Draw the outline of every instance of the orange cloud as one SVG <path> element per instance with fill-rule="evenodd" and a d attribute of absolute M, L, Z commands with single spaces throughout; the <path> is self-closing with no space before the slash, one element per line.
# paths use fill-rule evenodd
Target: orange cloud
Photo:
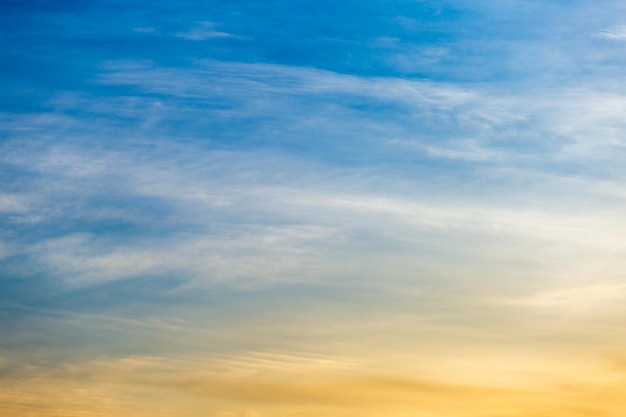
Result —
<path fill-rule="evenodd" d="M 621 417 L 626 405 L 626 374 L 620 361 L 615 361 L 616 378 L 602 382 L 538 382 L 531 386 L 475 384 L 460 383 L 451 379 L 421 378 L 414 375 L 395 375 L 369 372 L 364 369 L 335 367 L 336 363 L 318 358 L 302 358 L 305 363 L 331 364 L 331 368 L 309 369 L 298 373 L 267 362 L 281 362 L 281 357 L 270 358 L 257 355 L 240 359 L 248 368 L 258 362 L 263 364 L 257 373 L 239 374 L 185 358 L 165 358 L 133 357 L 110 360 L 102 360 L 52 369 L 26 369 L 4 377 L 0 382 L 0 414 L 12 417 L 277 417 L 390 417 Z M 287 362 L 297 363 L 297 356 L 283 356 Z"/>

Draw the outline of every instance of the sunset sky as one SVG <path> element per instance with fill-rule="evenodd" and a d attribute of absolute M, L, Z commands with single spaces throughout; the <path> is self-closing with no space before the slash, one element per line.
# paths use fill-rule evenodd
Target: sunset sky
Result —
<path fill-rule="evenodd" d="M 626 1 L 540 0 L 206 0 L 0 0 L 0 416 L 5 417 L 623 417 L 626 413 Z"/>

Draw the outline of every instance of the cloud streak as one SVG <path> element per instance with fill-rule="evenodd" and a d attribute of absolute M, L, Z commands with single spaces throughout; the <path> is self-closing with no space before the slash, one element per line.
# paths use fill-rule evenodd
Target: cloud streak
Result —
<path fill-rule="evenodd" d="M 626 41 L 626 26 L 619 26 L 610 29 L 604 30 L 599 32 L 597 36 L 605 39 L 617 41 Z"/>
<path fill-rule="evenodd" d="M 105 416 L 114 415 L 131 401 L 140 406 L 137 415 L 150 412 L 165 415 L 173 410 L 159 400 L 151 405 L 145 400 L 156 401 L 138 395 L 138 387 L 146 393 L 166 393 L 177 407 L 182 407 L 193 416 L 198 414 L 208 399 L 221 401 L 207 409 L 213 415 L 229 410 L 255 410 L 256 415 L 304 413 L 298 409 L 304 404 L 313 412 L 325 412 L 343 416 L 372 415 L 387 411 L 399 414 L 407 412 L 420 414 L 456 412 L 463 416 L 476 416 L 486 408 L 496 412 L 501 411 L 513 416 L 549 411 L 557 416 L 566 415 L 582 416 L 592 411 L 601 415 L 609 415 L 620 405 L 618 381 L 562 385 L 556 384 L 533 389 L 507 389 L 486 385 L 467 385 L 460 383 L 381 374 L 363 373 L 359 376 L 346 377 L 328 372 L 328 368 L 318 367 L 303 380 L 295 381 L 284 378 L 293 371 L 293 357 L 288 357 L 287 374 L 281 375 L 283 368 L 278 368 L 261 378 L 257 376 L 236 376 L 215 372 L 198 371 L 196 360 L 183 359 L 175 361 L 152 357 L 128 357 L 117 360 L 104 360 L 65 367 L 45 374 L 34 368 L 13 376 L 15 385 L 3 393 L 3 397 L 21 395 L 24 407 L 48 415 L 55 410 L 46 405 L 46 398 L 55 393 L 53 385 L 45 385 L 45 381 L 64 380 L 64 385 L 86 384 L 82 395 L 74 398 L 62 394 L 58 398 L 57 412 L 72 412 L 79 417 L 88 416 L 91 409 Z M 37 387 L 38 380 L 41 397 L 37 399 L 25 391 L 20 379 L 26 375 L 31 381 L 30 388 Z M 579 395 L 572 401 L 572 393 L 592 387 L 599 390 L 591 394 Z M 93 401 L 95 397 L 104 393 L 113 394 L 109 401 Z M 196 371 L 184 371 L 195 367 Z"/>

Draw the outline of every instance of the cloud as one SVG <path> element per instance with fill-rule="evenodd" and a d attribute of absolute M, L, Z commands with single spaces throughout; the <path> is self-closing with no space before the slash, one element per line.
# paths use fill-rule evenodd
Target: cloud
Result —
<path fill-rule="evenodd" d="M 542 199 L 533 198 L 522 206 L 502 201 L 481 201 L 481 194 L 460 204 L 452 193 L 439 194 L 428 182 L 403 197 L 391 189 L 403 180 L 390 172 L 379 178 L 377 173 L 305 162 L 291 156 L 260 152 L 208 152 L 196 144 L 178 145 L 174 150 L 164 141 L 149 153 L 93 150 L 65 146 L 49 147 L 44 151 L 12 154 L 10 163 L 36 173 L 38 179 L 20 192 L 25 203 L 9 224 L 17 230 L 30 230 L 28 244 L 15 235 L 4 241 L 13 256 L 26 256 L 33 261 L 25 271 L 44 273 L 74 287 L 148 276 L 177 276 L 201 288 L 216 282 L 235 286 L 290 282 L 329 283 L 341 278 L 344 283 L 385 274 L 387 282 L 401 281 L 426 267 L 432 275 L 457 273 L 454 264 L 463 269 L 480 270 L 477 259 L 507 259 L 542 266 L 544 275 L 557 266 L 582 277 L 588 272 L 579 263 L 591 265 L 605 253 L 619 251 L 623 245 L 614 231 L 620 217 L 609 209 L 591 207 L 581 211 L 545 207 Z M 569 182 L 540 175 L 535 181 L 561 189 L 595 189 L 595 182 Z M 56 232 L 40 233 L 61 220 L 65 226 Z M 534 256 L 544 250 L 555 255 L 549 260 Z M 567 267 L 566 259 L 573 255 L 577 260 Z M 455 259 L 455 263 L 439 264 L 441 259 Z M 415 254 L 404 260 L 405 253 Z M 617 258 L 608 261 L 616 265 Z"/>
<path fill-rule="evenodd" d="M 289 356 L 283 367 L 258 375 L 226 374 L 206 367 L 207 362 L 197 357 L 168 358 L 139 356 L 127 356 L 65 365 L 51 369 L 31 367 L 11 375 L 0 396 L 14 404 L 12 411 L 28 409 L 47 415 L 52 411 L 87 416 L 95 413 L 109 417 L 134 403 L 135 407 L 125 412 L 130 416 L 167 415 L 175 409 L 188 415 L 222 415 L 228 410 L 253 411 L 257 415 L 307 415 L 307 410 L 342 416 L 374 416 L 387 411 L 393 415 L 445 415 L 453 412 L 457 415 L 469 417 L 487 413 L 521 416 L 549 411 L 552 416 L 584 416 L 591 412 L 614 417 L 623 403 L 620 381 L 569 383 L 563 381 L 536 385 L 531 389 L 521 389 L 507 384 L 496 386 L 463 383 L 405 375 L 369 372 L 365 370 L 339 372 L 322 367 L 312 368 L 301 374 L 291 367 L 297 357 Z M 22 409 L 15 403 L 15 398 L 21 399 Z M 242 355 L 244 365 L 248 357 Z"/>
<path fill-rule="evenodd" d="M 115 239 L 111 244 L 89 235 L 72 235 L 46 240 L 32 248 L 33 257 L 45 265 L 46 272 L 62 279 L 65 283 L 75 285 L 93 284 L 148 275 L 153 276 L 168 276 L 175 275 L 190 279 L 200 286 L 221 281 L 233 285 L 315 279 L 315 272 L 319 272 L 314 256 L 321 251 L 321 244 L 332 235 L 332 229 L 311 226 L 297 227 L 256 227 L 238 231 L 230 230 L 228 234 L 202 237 L 202 234 L 182 235 L 167 239 L 154 239 L 149 243 L 145 242 L 129 246 Z"/>
<path fill-rule="evenodd" d="M 224 372 L 219 369 L 223 361 L 218 361 L 218 368 L 213 368 L 212 361 L 202 362 L 202 358 L 165 358 L 136 356 L 110 359 L 104 358 L 90 362 L 64 365 L 58 368 L 45 370 L 32 367 L 15 372 L 11 379 L 18 383 L 8 393 L 22 390 L 28 392 L 28 385 L 22 385 L 22 378 L 40 379 L 40 388 L 35 384 L 30 385 L 32 392 L 39 388 L 48 394 L 55 389 L 49 383 L 62 381 L 66 387 L 82 382 L 88 391 L 106 382 L 113 385 L 111 401 L 119 401 L 122 386 L 135 392 L 147 391 L 153 387 L 164 389 L 169 400 L 180 401 L 176 392 L 214 400 L 285 407 L 349 406 L 358 410 L 363 407 L 382 406 L 393 404 L 403 407 L 429 404 L 433 409 L 446 408 L 444 399 L 452 397 L 456 401 L 463 402 L 481 396 L 504 396 L 512 394 L 512 390 L 484 387 L 467 386 L 440 381 L 389 375 L 372 375 L 361 371 L 352 375 L 349 369 L 336 368 L 336 362 L 320 359 L 279 355 L 254 354 L 237 358 L 235 363 L 239 368 L 254 367 L 258 372 Z M 61 396 L 56 400 L 61 404 L 69 402 L 67 396 Z M 265 356 L 276 365 L 269 368 L 267 359 L 261 360 Z M 32 397 L 26 402 L 38 404 Z M 255 362 L 248 361 L 256 356 Z M 304 369 L 298 363 L 307 365 Z"/>
<path fill-rule="evenodd" d="M 511 304 L 532 307 L 564 308 L 576 310 L 596 309 L 604 307 L 608 307 L 609 304 L 616 303 L 623 298 L 626 293 L 626 284 L 623 283 L 603 284 L 587 285 L 570 288 L 551 290 L 546 291 L 526 297 L 511 299 L 506 302 Z"/>
<path fill-rule="evenodd" d="M 136 85 L 150 91 L 185 97 L 203 97 L 208 98 L 236 88 L 241 98 L 249 94 L 270 93 L 290 96 L 301 94 L 346 94 L 398 101 L 408 104 L 425 105 L 442 108 L 453 108 L 469 102 L 473 97 L 472 93 L 457 87 L 420 81 L 412 81 L 396 78 L 378 77 L 368 78 L 336 73 L 312 68 L 294 67 L 270 64 L 255 64 L 213 61 L 202 61 L 197 67 L 189 69 L 154 69 L 138 67 L 136 64 L 110 63 L 100 78 L 103 84 Z M 221 80 L 220 86 L 212 82 L 215 77 Z"/>
<path fill-rule="evenodd" d="M 394 146 L 410 150 L 417 151 L 434 158 L 438 158 L 465 161 L 478 162 L 486 162 L 495 160 L 504 157 L 501 153 L 486 146 L 475 140 L 455 140 L 447 146 L 436 146 L 426 144 L 419 140 L 405 140 L 393 139 L 388 142 Z"/>
<path fill-rule="evenodd" d="M 5 214 L 18 213 L 22 213 L 28 210 L 28 208 L 30 197 L 22 194 L 8 193 L 4 193 L 0 192 L 0 213 Z"/>
<path fill-rule="evenodd" d="M 236 36 L 225 32 L 217 31 L 212 29 L 217 25 L 212 22 L 198 22 L 197 27 L 183 32 L 179 32 L 175 34 L 175 36 L 181 38 L 189 40 L 198 41 L 217 38 L 236 38 Z"/>
<path fill-rule="evenodd" d="M 282 121 L 284 130 L 301 125 L 310 129 L 311 125 L 305 123 L 305 117 L 317 121 L 313 126 L 323 136 L 333 136 L 349 127 L 367 139 L 374 135 L 394 135 L 397 141 L 410 141 L 415 135 L 410 130 L 419 129 L 425 139 L 429 135 L 444 143 L 419 143 L 430 157 L 448 159 L 453 154 L 457 160 L 473 160 L 497 153 L 503 161 L 532 159 L 542 161 L 606 158 L 622 148 L 621 133 L 625 128 L 621 115 L 626 97 L 622 91 L 610 91 L 601 85 L 552 87 L 505 93 L 487 88 L 473 89 L 451 84 L 386 77 L 360 77 L 308 68 L 279 65 L 205 61 L 190 69 L 156 68 L 134 64 L 112 63 L 99 79 L 105 84 L 139 86 L 146 92 L 163 94 L 183 100 L 205 100 L 210 103 L 221 102 L 228 105 L 229 111 L 219 110 L 220 117 L 234 118 L 263 116 Z M 455 141 L 451 138 L 470 135 L 483 156 L 468 155 L 466 140 Z M 376 108 L 384 103 L 402 111 L 368 112 L 367 107 Z M 364 110 L 354 111 L 354 99 L 360 99 Z M 342 124 L 336 119 L 342 115 Z"/>
<path fill-rule="evenodd" d="M 0 303 L 0 400 L 0 414 L 62 417 L 203 417 L 536 416 L 617 416 L 624 412 L 623 366 L 606 367 L 601 352 L 623 350 L 624 240 L 624 147 L 626 91 L 620 83 L 623 58 L 621 26 L 614 26 L 618 9 L 577 1 L 566 4 L 514 1 L 492 2 L 422 2 L 415 8 L 400 2 L 342 2 L 330 15 L 323 4 L 312 2 L 211 2 L 155 3 L 153 9 L 104 1 L 66 13 L 10 9 L 4 19 L 12 40 L 2 82 L 14 90 L 0 113 L 0 291 L 13 301 Z"/>
<path fill-rule="evenodd" d="M 626 26 L 619 26 L 601 31 L 597 34 L 597 36 L 605 39 L 619 41 L 626 41 Z"/>

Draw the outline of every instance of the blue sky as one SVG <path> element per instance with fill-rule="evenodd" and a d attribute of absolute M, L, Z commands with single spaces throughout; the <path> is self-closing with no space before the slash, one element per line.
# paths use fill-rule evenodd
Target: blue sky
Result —
<path fill-rule="evenodd" d="M 615 357 L 626 345 L 618 329 L 624 319 L 624 176 L 626 5 L 617 1 L 301 1 L 9 1 L 0 3 L 0 333 L 0 378 L 7 389 L 0 402 L 9 415 L 117 416 L 125 404 L 145 404 L 155 385 L 166 391 L 159 404 L 176 404 L 181 415 L 230 417 L 301 415 L 364 416 L 360 407 L 333 409 L 321 399 L 331 381 L 375 375 L 361 384 L 340 386 L 367 406 L 368 391 L 396 386 L 379 375 L 480 388 L 487 399 L 493 387 L 533 387 L 536 397 L 527 401 L 522 395 L 486 411 L 514 416 L 549 408 L 556 417 L 564 409 L 612 416 L 611 400 L 541 403 L 542 395 L 564 398 L 557 382 L 571 380 L 570 368 L 582 375 L 598 375 L 580 389 L 593 394 L 624 375 Z M 299 393 L 304 409 L 271 389 L 265 403 L 252 394 L 260 381 L 282 381 L 292 368 L 328 385 Z M 204 370 L 218 393 L 179 381 L 190 377 L 189 362 Z M 434 399 L 431 416 L 450 413 Z M 402 401 L 404 411 L 416 414 L 415 403 Z M 398 400 L 381 394 L 376 406 Z M 144 405 L 145 415 L 162 415 Z M 90 394 L 76 397 L 80 385 Z"/>

